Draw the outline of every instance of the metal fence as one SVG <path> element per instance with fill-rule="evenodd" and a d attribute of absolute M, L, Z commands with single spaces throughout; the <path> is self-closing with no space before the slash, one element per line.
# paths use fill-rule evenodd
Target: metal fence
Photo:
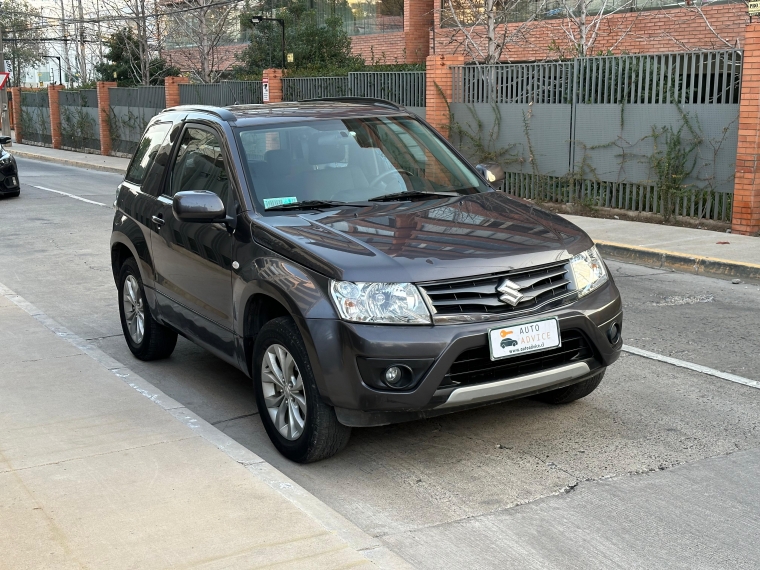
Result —
<path fill-rule="evenodd" d="M 194 104 L 211 105 L 224 107 L 235 105 L 263 103 L 262 81 L 223 81 L 216 84 L 180 84 L 180 104 Z"/>
<path fill-rule="evenodd" d="M 50 114 L 48 94 L 48 90 L 41 90 L 39 91 L 21 91 L 21 130 L 23 143 L 50 146 L 52 145 L 52 139 L 50 131 Z"/>
<path fill-rule="evenodd" d="M 572 62 L 454 67 L 451 134 L 458 145 L 473 161 L 498 160 L 509 173 L 505 186 L 507 192 L 530 199 L 578 203 L 591 207 L 614 207 L 638 211 L 726 220 L 730 219 L 737 147 L 742 54 L 738 51 L 705 52 L 580 58 Z"/>
<path fill-rule="evenodd" d="M 97 93 L 95 89 L 88 89 L 77 91 L 59 91 L 59 103 L 61 123 L 62 148 L 78 151 L 100 151 L 100 126 Z"/>
<path fill-rule="evenodd" d="M 328 97 L 335 97 L 350 96 L 349 82 L 348 77 L 301 77 L 297 78 L 283 78 L 283 101 L 296 101 Z"/>
<path fill-rule="evenodd" d="M 327 97 L 364 97 L 385 99 L 408 108 L 419 115 L 425 117 L 426 95 L 426 72 L 350 72 L 347 77 L 322 77 L 288 78 L 283 79 L 283 100 L 294 101 Z"/>
<path fill-rule="evenodd" d="M 109 88 L 110 107 L 109 118 L 112 147 L 113 154 L 127 156 L 131 156 L 135 151 L 146 127 L 152 118 L 165 108 L 165 88 L 161 86 L 154 86 L 150 87 L 122 88 Z"/>
<path fill-rule="evenodd" d="M 368 97 L 385 99 L 406 107 L 421 108 L 426 106 L 426 72 L 421 71 L 417 72 L 358 72 L 349 74 L 350 95 L 360 97 Z"/>

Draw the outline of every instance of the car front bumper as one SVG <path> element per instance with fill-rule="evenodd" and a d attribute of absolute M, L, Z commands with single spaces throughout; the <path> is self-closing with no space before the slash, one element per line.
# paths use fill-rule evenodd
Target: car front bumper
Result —
<path fill-rule="evenodd" d="M 11 161 L 0 164 L 0 195 L 9 194 L 14 194 L 19 191 L 20 185 L 17 167 L 15 161 L 11 160 Z"/>
<path fill-rule="evenodd" d="M 428 417 L 526 396 L 576 383 L 597 374 L 616 361 L 622 347 L 622 334 L 613 344 L 607 334 L 612 324 L 617 324 L 622 333 L 622 306 L 619 291 L 611 279 L 597 291 L 568 305 L 536 315 L 486 323 L 424 326 L 366 325 L 327 319 L 307 319 L 305 323 L 309 331 L 313 367 L 322 398 L 335 407 L 339 422 L 352 426 L 376 426 Z M 571 331 L 584 337 L 591 350 L 583 360 L 565 362 L 558 366 L 497 378 L 490 381 L 459 386 L 447 384 L 446 380 L 452 365 L 464 352 L 488 346 L 487 332 L 492 328 L 557 316 L 562 336 Z M 380 370 L 395 363 L 407 366 L 417 378 L 410 389 L 396 391 L 380 388 L 369 378 L 373 366 Z"/>

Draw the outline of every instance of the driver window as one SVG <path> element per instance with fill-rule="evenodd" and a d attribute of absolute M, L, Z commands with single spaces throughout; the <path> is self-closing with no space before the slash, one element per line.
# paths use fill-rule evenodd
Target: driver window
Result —
<path fill-rule="evenodd" d="M 203 190 L 212 191 L 220 197 L 225 205 L 230 205 L 230 187 L 228 173 L 223 158 L 222 148 L 216 135 L 204 129 L 191 127 L 186 129 L 181 142 L 172 174 L 171 185 L 171 196 L 178 192 Z"/>

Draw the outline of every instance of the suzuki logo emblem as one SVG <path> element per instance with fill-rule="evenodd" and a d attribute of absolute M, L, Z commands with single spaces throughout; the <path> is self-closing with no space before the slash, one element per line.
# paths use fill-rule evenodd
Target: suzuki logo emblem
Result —
<path fill-rule="evenodd" d="M 509 304 L 514 307 L 517 306 L 524 297 L 520 292 L 521 287 L 508 279 L 505 279 L 497 289 L 497 293 L 501 293 L 500 300 L 505 303 Z"/>

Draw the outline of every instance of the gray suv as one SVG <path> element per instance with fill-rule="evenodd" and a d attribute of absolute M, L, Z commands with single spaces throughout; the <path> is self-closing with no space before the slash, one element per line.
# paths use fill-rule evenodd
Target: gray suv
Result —
<path fill-rule="evenodd" d="M 593 243 L 583 231 L 562 218 L 490 187 L 505 178 L 498 165 L 471 166 L 444 138 L 418 117 L 386 101 L 344 99 L 221 108 L 186 106 L 165 110 L 150 122 L 116 197 L 111 250 L 124 337 L 133 354 L 144 361 L 170 357 L 180 333 L 251 377 L 261 418 L 275 447 L 294 462 L 309 462 L 332 456 L 346 445 L 352 428 L 413 420 L 527 396 L 552 404 L 567 404 L 593 392 L 622 347 L 622 310 L 619 292 Z"/>

